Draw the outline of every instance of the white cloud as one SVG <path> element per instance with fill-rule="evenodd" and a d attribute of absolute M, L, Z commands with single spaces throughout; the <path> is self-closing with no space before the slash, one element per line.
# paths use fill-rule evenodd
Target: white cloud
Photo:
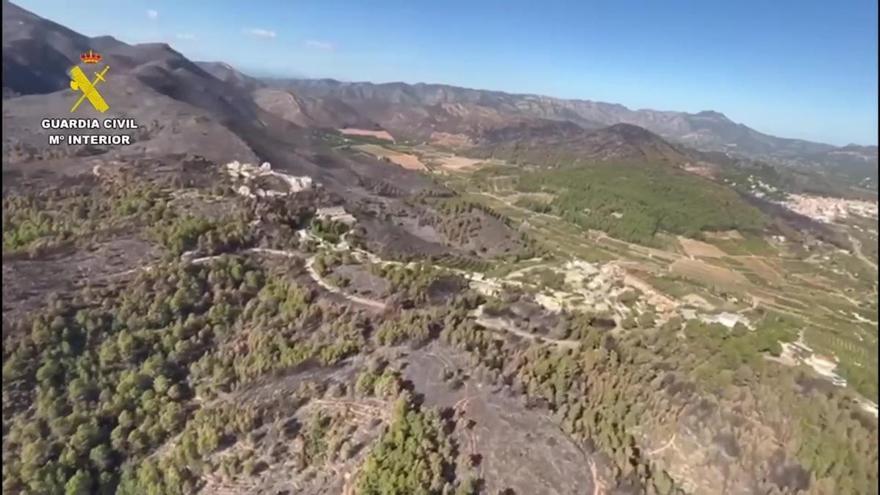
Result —
<path fill-rule="evenodd" d="M 152 20 L 156 20 L 159 16 L 158 10 L 150 9 L 146 11 L 146 15 L 148 19 Z"/>
<path fill-rule="evenodd" d="M 277 36 L 275 31 L 259 28 L 252 28 L 250 29 L 245 29 L 244 32 L 245 34 L 257 37 L 264 38 L 274 38 Z"/>
<path fill-rule="evenodd" d="M 175 37 L 180 40 L 196 40 L 197 36 L 193 34 L 189 33 L 179 33 L 181 34 L 176 34 Z"/>
<path fill-rule="evenodd" d="M 335 51 L 335 45 L 329 42 L 317 40 L 306 40 L 305 45 L 310 48 L 326 51 Z"/>

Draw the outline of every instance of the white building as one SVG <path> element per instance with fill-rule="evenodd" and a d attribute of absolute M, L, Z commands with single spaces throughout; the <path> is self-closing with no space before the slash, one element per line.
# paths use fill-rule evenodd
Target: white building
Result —
<path fill-rule="evenodd" d="M 332 207 L 324 207 L 316 209 L 316 217 L 320 219 L 326 219 L 343 223 L 347 225 L 353 225 L 356 221 L 355 217 L 349 213 L 341 206 L 334 206 Z"/>

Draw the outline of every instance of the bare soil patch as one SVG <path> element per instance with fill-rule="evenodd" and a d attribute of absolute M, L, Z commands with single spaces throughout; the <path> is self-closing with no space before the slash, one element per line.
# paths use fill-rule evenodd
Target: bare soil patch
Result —
<path fill-rule="evenodd" d="M 365 152 L 383 160 L 389 161 L 409 170 L 426 170 L 427 168 L 420 160 L 417 156 L 410 154 L 393 151 L 378 145 L 370 144 L 356 145 L 352 148 Z"/>
<path fill-rule="evenodd" d="M 455 155 L 450 155 L 446 156 L 439 156 L 434 158 L 439 164 L 441 169 L 455 171 L 472 168 L 478 164 L 484 162 L 484 160 L 471 158 Z"/>
<path fill-rule="evenodd" d="M 444 345 L 436 343 L 408 355 L 405 375 L 424 396 L 427 404 L 440 408 L 451 407 L 462 416 L 454 433 L 461 453 L 481 459 L 477 468 L 485 483 L 485 493 L 550 494 L 574 494 L 593 493 L 594 481 L 590 468 L 591 457 L 565 434 L 551 418 L 549 410 L 539 406 L 531 407 L 510 391 L 467 375 L 473 368 L 466 357 Z M 464 379 L 456 385 L 442 379 L 444 372 L 455 370 L 465 374 Z"/>
<path fill-rule="evenodd" d="M 392 221 L 398 226 L 406 230 L 412 235 L 431 243 L 437 243 L 442 244 L 446 243 L 446 238 L 433 226 L 423 222 L 418 217 L 402 216 L 395 216 Z"/>
<path fill-rule="evenodd" d="M 349 293 L 368 298 L 387 298 L 390 287 L 389 282 L 385 279 L 372 274 L 362 265 L 343 265 L 335 268 L 331 275 L 339 277 L 346 281 L 345 291 Z"/>
<path fill-rule="evenodd" d="M 705 311 L 711 311 L 716 310 L 714 306 L 704 298 L 699 295 L 695 294 L 688 294 L 682 298 L 682 302 L 694 307 L 701 309 Z"/>
<path fill-rule="evenodd" d="M 395 140 L 391 134 L 384 130 L 373 130 L 354 128 L 343 128 L 338 130 L 339 132 L 345 135 L 364 136 L 368 136 L 389 141 L 391 142 L 395 142 Z"/>
<path fill-rule="evenodd" d="M 516 193 L 511 195 L 511 199 L 515 201 L 519 199 L 526 199 L 545 204 L 550 204 L 556 197 L 556 195 L 550 193 L 542 192 L 532 192 L 530 193 Z"/>
<path fill-rule="evenodd" d="M 683 237 L 678 237 L 678 241 L 688 256 L 695 257 L 717 258 L 726 256 L 725 252 L 716 246 L 700 241 Z"/>
<path fill-rule="evenodd" d="M 3 257 L 3 322 L 26 314 L 45 304 L 49 295 L 54 293 L 63 298 L 87 284 L 97 287 L 119 279 L 118 274 L 147 265 L 160 256 L 158 250 L 142 239 L 132 235 L 107 240 L 88 248 L 78 247 L 61 248 L 29 260 L 26 256 Z"/>
<path fill-rule="evenodd" d="M 710 239 L 725 240 L 740 240 L 744 239 L 742 235 L 736 230 L 730 230 L 726 231 L 707 231 L 703 232 L 703 235 Z"/>
<path fill-rule="evenodd" d="M 405 226 L 398 225 L 392 222 L 386 222 L 373 218 L 364 218 L 359 222 L 366 232 L 365 240 L 367 250 L 385 258 L 437 256 L 450 253 L 451 249 L 440 242 L 428 240 L 412 232 Z"/>
<path fill-rule="evenodd" d="M 437 131 L 431 133 L 429 140 L 434 143 L 441 146 L 447 146 L 452 148 L 467 147 L 473 145 L 473 142 L 471 138 L 464 134 L 457 134 L 442 132 L 435 132 Z"/>
<path fill-rule="evenodd" d="M 348 396 L 335 397 L 329 396 L 314 398 L 303 404 L 298 397 L 303 387 L 322 388 L 354 383 L 360 360 L 356 358 L 350 362 L 334 367 L 320 367 L 307 363 L 278 377 L 263 378 L 238 391 L 219 398 L 224 405 L 237 404 L 247 407 L 268 407 L 276 410 L 276 419 L 257 428 L 227 447 L 211 455 L 213 462 L 219 462 L 225 458 L 247 454 L 255 464 L 262 467 L 251 472 L 241 472 L 233 477 L 226 476 L 219 470 L 203 476 L 205 484 L 198 493 L 229 495 L 295 493 L 334 494 L 343 493 L 343 488 L 362 462 L 383 430 L 382 425 L 388 418 L 390 407 L 382 401 L 366 398 L 358 399 Z M 344 426 L 348 432 L 344 439 L 346 455 L 337 455 L 312 463 L 302 462 L 304 430 L 312 417 L 319 412 Z"/>
<path fill-rule="evenodd" d="M 716 172 L 713 168 L 705 166 L 693 165 L 687 165 L 682 168 L 688 172 L 696 175 L 708 178 L 713 178 L 716 176 Z"/>
<path fill-rule="evenodd" d="M 671 273 L 685 277 L 707 285 L 712 285 L 730 288 L 739 288 L 748 285 L 748 280 L 742 275 L 726 268 L 721 267 L 696 260 L 681 258 L 670 265 L 669 269 Z"/>
<path fill-rule="evenodd" d="M 748 269 L 765 280 L 772 283 L 777 284 L 781 283 L 784 281 L 781 273 L 771 265 L 771 262 L 754 257 L 742 257 L 737 259 Z"/>

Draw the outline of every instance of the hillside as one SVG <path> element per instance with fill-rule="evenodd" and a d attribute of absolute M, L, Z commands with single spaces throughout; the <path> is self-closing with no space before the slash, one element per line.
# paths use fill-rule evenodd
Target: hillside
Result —
<path fill-rule="evenodd" d="M 321 97 L 333 96 L 351 104 L 390 130 L 403 133 L 406 129 L 396 126 L 392 120 L 382 118 L 386 108 L 404 105 L 409 107 L 418 106 L 424 110 L 426 118 L 441 122 L 450 114 L 463 115 L 496 112 L 507 119 L 532 118 L 570 121 L 586 128 L 624 123 L 643 127 L 665 138 L 703 150 L 719 150 L 757 157 L 777 156 L 788 157 L 831 150 L 833 146 L 805 141 L 770 136 L 733 122 L 721 113 L 709 111 L 692 114 L 681 112 L 647 110 L 632 110 L 622 105 L 584 100 L 569 100 L 535 95 L 517 94 L 469 89 L 443 85 L 391 83 L 380 84 L 366 83 L 347 83 L 325 79 L 321 80 L 289 80 L 282 84 L 303 94 Z M 436 129 L 446 133 L 456 130 Z"/>
<path fill-rule="evenodd" d="M 849 178 L 863 187 L 876 191 L 878 180 L 878 146 L 870 146 L 848 145 L 805 157 L 805 163 L 827 171 L 831 174 Z"/>
<path fill-rule="evenodd" d="M 259 88 L 264 87 L 264 83 L 241 72 L 226 63 L 220 62 L 195 62 L 198 66 L 214 77 L 238 89 L 249 92 L 253 91 Z"/>
<path fill-rule="evenodd" d="M 259 81 L 222 62 L 194 62 L 167 44 L 127 44 L 109 37 L 86 37 L 5 1 L 3 5 L 3 494 L 236 495 L 268 494 L 442 495 L 799 495 L 876 494 L 878 485 L 877 368 L 877 207 L 874 201 L 823 197 L 835 184 L 815 181 L 820 172 L 779 168 L 721 151 L 698 151 L 667 133 L 697 132 L 708 140 L 736 139 L 779 152 L 816 146 L 757 135 L 717 114 L 638 113 L 617 105 L 426 85 Z M 87 48 L 100 52 L 111 68 L 99 89 L 112 108 L 103 115 L 84 105 L 76 118 L 134 118 L 131 146 L 50 145 L 40 119 L 68 117 L 76 95 L 64 74 Z M 871 153 L 848 146 L 847 157 Z"/>
<path fill-rule="evenodd" d="M 876 190 L 877 155 L 870 150 L 877 147 L 838 147 L 801 140 L 781 138 L 759 132 L 714 111 L 691 113 L 642 109 L 632 110 L 622 105 L 584 100 L 570 100 L 537 95 L 517 94 L 433 84 L 342 82 L 328 79 L 302 80 L 270 80 L 271 86 L 293 90 L 297 95 L 339 100 L 399 138 L 416 140 L 461 150 L 477 147 L 476 156 L 491 156 L 496 145 L 484 143 L 494 135 L 507 136 L 508 143 L 500 146 L 499 152 L 509 156 L 514 148 L 520 153 L 526 148 L 540 154 L 540 143 L 523 134 L 528 142 L 512 143 L 513 134 L 527 130 L 540 136 L 540 128 L 552 129 L 559 123 L 562 136 L 547 139 L 560 146 L 565 156 L 558 156 L 555 147 L 542 152 L 552 157 L 551 161 L 589 159 L 590 145 L 585 146 L 586 157 L 573 156 L 580 150 L 569 133 L 576 131 L 569 123 L 587 131 L 619 124 L 627 124 L 644 128 L 672 144 L 693 150 L 689 154 L 700 158 L 702 162 L 723 165 L 745 161 L 755 161 L 817 173 L 820 181 L 835 181 L 838 189 L 854 188 Z M 547 158 L 531 158 L 533 162 L 544 162 Z"/>
<path fill-rule="evenodd" d="M 637 126 L 626 124 L 618 124 L 593 130 L 586 130 L 572 123 L 558 122 L 543 122 L 537 125 L 526 124 L 487 131 L 481 135 L 475 148 L 467 153 L 477 156 L 507 160 L 516 163 L 526 163 L 555 166 L 614 160 L 628 160 L 644 162 L 668 163 L 677 165 L 696 164 L 700 159 L 698 154 L 681 146 L 672 145 L 657 135 Z"/>
<path fill-rule="evenodd" d="M 342 101 L 332 98 L 320 98 L 302 97 L 293 92 L 270 88 L 260 88 L 253 91 L 254 101 L 263 109 L 298 125 L 306 127 L 335 128 L 352 128 L 371 129 L 378 128 L 378 125 L 362 116 L 358 112 Z"/>

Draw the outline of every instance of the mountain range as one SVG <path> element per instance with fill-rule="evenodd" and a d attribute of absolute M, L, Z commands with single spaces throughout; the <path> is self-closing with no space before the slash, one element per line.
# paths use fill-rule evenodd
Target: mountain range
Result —
<path fill-rule="evenodd" d="M 89 170 L 86 158 L 100 153 L 105 159 L 126 160 L 147 156 L 157 159 L 167 156 L 196 153 L 217 164 L 237 160 L 253 163 L 265 160 L 290 173 L 313 176 L 332 190 L 343 191 L 351 198 L 365 193 L 363 187 L 382 187 L 386 183 L 401 187 L 423 187 L 430 183 L 419 176 L 365 157 L 355 160 L 339 155 L 321 154 L 321 139 L 304 127 L 309 121 L 292 122 L 261 107 L 262 99 L 254 97 L 253 91 L 266 85 L 225 65 L 193 62 L 165 43 L 153 43 L 130 45 L 109 36 L 88 37 L 32 13 L 8 1 L 3 1 L 3 146 L 4 168 L 17 162 L 37 158 L 44 168 L 52 168 L 54 161 L 63 160 L 61 170 Z M 80 54 L 90 49 L 99 52 L 110 69 L 99 91 L 112 106 L 104 116 L 85 104 L 77 113 L 82 117 L 132 117 L 139 123 L 134 145 L 119 147 L 54 147 L 47 145 L 47 130 L 40 128 L 40 120 L 47 117 L 68 115 L 71 102 L 67 70 L 80 62 Z"/>
<path fill-rule="evenodd" d="M 235 135 L 224 142 L 248 141 L 247 135 L 275 134 L 285 140 L 307 139 L 304 128 L 356 128 L 387 131 L 397 139 L 429 142 L 479 156 L 497 153 L 508 155 L 515 149 L 562 149 L 562 156 L 581 159 L 658 156 L 674 161 L 702 160 L 710 151 L 718 162 L 729 158 L 759 160 L 789 165 L 838 169 L 856 176 L 876 177 L 877 146 L 838 146 L 766 135 L 712 110 L 695 113 L 631 109 L 618 104 L 464 88 L 437 84 L 343 82 L 327 79 L 258 79 L 247 75 L 222 62 L 193 62 L 166 44 L 129 45 L 108 36 L 89 38 L 3 1 L 3 95 L 13 112 L 30 100 L 16 101 L 15 96 L 55 93 L 68 87 L 67 69 L 78 61 L 79 54 L 89 49 L 100 52 L 112 69 L 111 77 L 124 77 L 129 84 L 145 86 L 140 103 L 155 96 L 168 104 L 137 105 L 131 97 L 120 106 L 136 106 L 145 119 L 158 120 L 156 115 L 172 108 L 177 112 L 202 114 L 220 134 L 230 129 Z M 650 132 L 635 132 L 633 125 Z M 128 87 L 127 94 L 141 91 Z M 252 142 L 246 146 L 256 152 Z M 111 94 L 120 86 L 114 83 Z"/>
<path fill-rule="evenodd" d="M 437 84 L 372 83 L 358 82 L 349 83 L 326 79 L 279 81 L 275 84 L 308 96 L 337 99 L 352 106 L 391 131 L 419 138 L 429 138 L 443 132 L 469 134 L 512 121 L 543 119 L 572 122 L 583 128 L 590 129 L 622 123 L 643 127 L 666 139 L 702 150 L 721 151 L 757 158 L 787 158 L 811 156 L 836 150 L 833 145 L 771 136 L 734 122 L 721 113 L 713 111 L 694 113 L 647 110 L 632 110 L 622 105 L 584 100 L 570 100 L 544 96 L 469 89 Z M 413 126 L 413 117 L 420 117 L 419 125 Z M 868 153 L 873 149 L 876 155 L 876 146 L 865 147 Z"/>

